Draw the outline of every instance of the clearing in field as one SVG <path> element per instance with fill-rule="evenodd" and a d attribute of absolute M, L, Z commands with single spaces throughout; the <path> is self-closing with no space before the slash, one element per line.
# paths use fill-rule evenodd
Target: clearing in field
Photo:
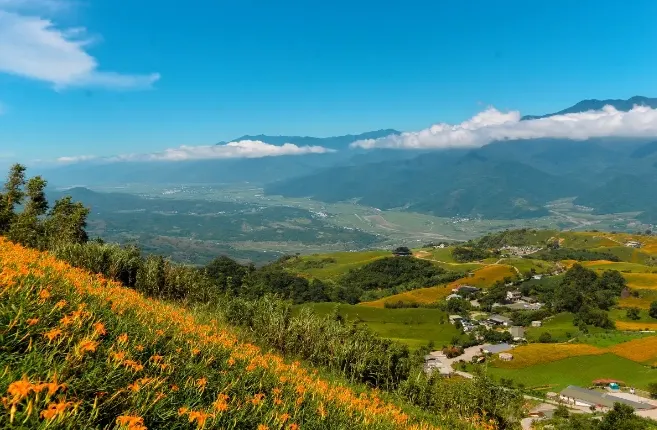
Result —
<path fill-rule="evenodd" d="M 511 266 L 499 264 L 492 264 L 490 265 L 475 271 L 472 275 L 454 281 L 448 285 L 450 289 L 462 285 L 469 285 L 482 288 L 490 287 L 498 281 L 503 281 L 506 277 L 515 278 L 517 275 L 516 269 Z"/>
<path fill-rule="evenodd" d="M 566 358 L 587 355 L 599 355 L 608 352 L 604 349 L 589 345 L 583 344 L 545 344 L 537 343 L 535 344 L 530 344 L 518 347 L 512 350 L 513 360 L 505 362 L 501 361 L 495 362 L 495 366 L 500 368 L 517 369 L 558 361 Z"/>
<path fill-rule="evenodd" d="M 451 293 L 451 289 L 446 286 L 437 286 L 435 287 L 421 288 L 382 298 L 375 301 L 365 302 L 360 303 L 359 306 L 373 307 L 378 308 L 384 308 L 386 302 L 392 303 L 401 301 L 408 302 L 413 302 L 423 304 L 429 304 L 434 303 L 443 299 Z"/>
<path fill-rule="evenodd" d="M 657 359 L 657 336 L 651 336 L 642 338 L 619 344 L 610 348 L 610 351 L 619 356 L 641 363 L 654 363 Z"/>

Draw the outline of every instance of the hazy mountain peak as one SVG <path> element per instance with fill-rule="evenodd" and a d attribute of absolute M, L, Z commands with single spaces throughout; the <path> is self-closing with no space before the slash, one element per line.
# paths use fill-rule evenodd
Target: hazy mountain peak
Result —
<path fill-rule="evenodd" d="M 382 129 L 354 135 L 350 134 L 341 136 L 323 137 L 299 136 L 278 136 L 259 134 L 261 135 L 245 135 L 230 141 L 235 142 L 247 140 L 256 141 L 261 141 L 273 145 L 282 145 L 286 143 L 291 143 L 300 146 L 320 146 L 331 149 L 346 149 L 352 143 L 359 140 L 374 139 L 402 133 L 392 129 Z M 226 144 L 228 142 L 219 142 L 218 145 Z"/>
<path fill-rule="evenodd" d="M 637 95 L 626 100 L 620 99 L 607 99 L 603 100 L 593 99 L 589 99 L 583 100 L 570 107 L 557 112 L 538 116 L 534 115 L 527 115 L 522 117 L 521 120 L 541 119 L 557 115 L 562 115 L 572 113 L 579 113 L 594 110 L 599 110 L 609 104 L 618 110 L 626 112 L 631 110 L 635 105 L 648 106 L 652 108 L 657 108 L 657 98 L 651 98 Z"/>

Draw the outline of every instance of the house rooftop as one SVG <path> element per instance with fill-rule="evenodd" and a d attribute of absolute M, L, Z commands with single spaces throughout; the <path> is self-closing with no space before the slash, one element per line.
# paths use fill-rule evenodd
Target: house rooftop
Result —
<path fill-rule="evenodd" d="M 646 403 L 641 403 L 614 396 L 608 393 L 586 389 L 581 387 L 571 385 L 560 392 L 561 396 L 575 398 L 591 404 L 603 406 L 609 408 L 613 407 L 614 403 L 621 403 L 632 407 L 636 410 L 654 409 L 653 405 Z"/>
<path fill-rule="evenodd" d="M 502 323 L 510 323 L 511 321 L 511 319 L 507 317 L 501 316 L 503 315 L 499 315 L 495 314 L 497 315 L 492 315 L 488 318 L 490 321 Z"/>
<path fill-rule="evenodd" d="M 500 343 L 502 344 L 490 345 L 486 346 L 482 348 L 484 351 L 493 354 L 495 354 L 511 350 L 513 347 L 512 345 L 505 343 Z"/>

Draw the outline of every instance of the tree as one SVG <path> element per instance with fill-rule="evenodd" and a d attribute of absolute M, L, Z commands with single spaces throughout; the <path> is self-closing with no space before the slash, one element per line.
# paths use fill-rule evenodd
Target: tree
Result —
<path fill-rule="evenodd" d="M 4 186 L 4 194 L 0 195 L 0 232 L 7 232 L 17 216 L 15 211 L 16 207 L 22 203 L 24 196 L 23 187 L 25 184 L 25 167 L 20 164 L 14 164 L 10 169 L 7 179 Z"/>
<path fill-rule="evenodd" d="M 539 339 L 538 339 L 540 343 L 551 343 L 552 341 L 552 337 L 550 333 L 548 332 L 543 332 L 539 337 Z"/>
<path fill-rule="evenodd" d="M 39 176 L 29 179 L 25 187 L 24 197 L 26 196 L 27 200 L 24 204 L 23 211 L 12 217 L 13 219 L 8 229 L 7 234 L 10 240 L 24 245 L 30 247 L 41 249 L 45 247 L 45 235 L 42 217 L 46 212 L 48 208 L 48 203 L 45 194 L 46 181 Z"/>
<path fill-rule="evenodd" d="M 657 382 L 650 382 L 647 387 L 650 394 L 652 398 L 657 398 Z"/>
<path fill-rule="evenodd" d="M 553 416 L 556 418 L 562 418 L 567 419 L 570 415 L 568 408 L 564 405 L 560 403 L 554 411 Z"/>
<path fill-rule="evenodd" d="M 639 309 L 635 307 L 632 308 L 628 308 L 626 312 L 626 316 L 630 319 L 635 320 L 640 320 Z"/>
<path fill-rule="evenodd" d="M 649 311 L 649 316 L 657 319 L 657 301 L 653 301 L 650 306 Z"/>
<path fill-rule="evenodd" d="M 49 213 L 45 225 L 45 229 L 49 246 L 52 247 L 64 243 L 85 243 L 89 239 L 85 229 L 87 224 L 87 218 L 90 211 L 81 203 L 77 202 L 73 202 L 71 196 L 67 196 L 56 201 Z"/>

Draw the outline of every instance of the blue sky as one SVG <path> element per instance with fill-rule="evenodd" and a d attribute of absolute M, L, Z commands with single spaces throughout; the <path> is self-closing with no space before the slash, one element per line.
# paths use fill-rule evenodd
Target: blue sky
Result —
<path fill-rule="evenodd" d="M 306 1 L 200 0 L 187 1 L 45 0 L 0 0 L 0 158 L 28 162 L 35 159 L 50 160 L 63 156 L 102 155 L 155 152 L 184 145 L 207 145 L 246 134 L 337 135 L 391 127 L 406 131 L 421 130 L 436 122 L 460 123 L 491 105 L 502 111 L 517 110 L 527 115 L 557 111 L 585 98 L 627 98 L 634 95 L 657 96 L 657 57 L 652 56 L 657 39 L 657 3 L 653 0 L 619 1 L 420 1 L 386 2 L 365 0 L 321 2 Z M 45 35 L 54 39 L 36 48 L 27 40 Z"/>

